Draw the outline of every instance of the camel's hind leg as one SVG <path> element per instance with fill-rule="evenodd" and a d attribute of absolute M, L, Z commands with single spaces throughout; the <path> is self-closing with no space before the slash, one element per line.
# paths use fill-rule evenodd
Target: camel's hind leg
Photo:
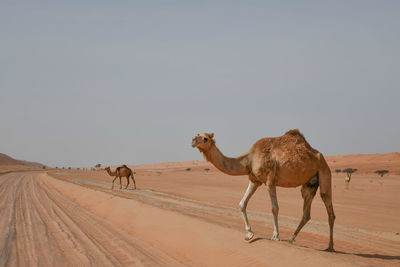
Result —
<path fill-rule="evenodd" d="M 134 187 L 134 189 L 136 189 L 136 185 L 135 180 L 133 174 L 131 174 L 131 177 L 133 181 Z"/>
<path fill-rule="evenodd" d="M 314 197 L 318 188 L 318 178 L 316 177 L 312 177 L 309 182 L 302 186 L 301 191 L 302 197 L 304 201 L 303 206 L 303 216 L 296 230 L 292 236 L 289 240 L 291 244 L 295 239 L 297 235 L 301 230 L 304 226 L 311 218 L 310 214 L 311 210 L 311 205 Z"/>
<path fill-rule="evenodd" d="M 335 216 L 332 203 L 332 194 L 330 193 L 323 193 L 321 189 L 321 197 L 326 207 L 326 208 L 329 218 L 330 237 L 329 242 L 328 248 L 325 250 L 332 252 L 334 251 L 333 234 L 333 229 L 335 218 Z"/>
<path fill-rule="evenodd" d="M 127 184 L 125 188 L 126 190 L 128 188 L 129 184 L 129 176 L 125 177 L 127 178 Z"/>
<path fill-rule="evenodd" d="M 243 218 L 245 223 L 245 227 L 246 233 L 245 240 L 250 240 L 253 238 L 254 234 L 251 230 L 250 224 L 249 224 L 246 211 L 247 205 L 249 200 L 259 186 L 259 184 L 254 182 L 250 181 L 248 187 L 242 200 L 240 201 L 239 206 L 242 213 Z"/>

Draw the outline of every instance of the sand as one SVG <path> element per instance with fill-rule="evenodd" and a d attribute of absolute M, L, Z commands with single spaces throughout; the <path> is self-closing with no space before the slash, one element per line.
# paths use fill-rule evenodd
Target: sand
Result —
<path fill-rule="evenodd" d="M 318 194 L 313 202 L 311 220 L 303 229 L 293 245 L 287 242 L 302 217 L 302 201 L 299 188 L 292 189 L 278 188 L 280 235 L 282 241 L 269 241 L 272 231 L 272 218 L 270 201 L 265 187 L 260 188 L 250 202 L 248 208 L 249 217 L 255 236 L 251 242 L 244 241 L 244 224 L 237 206 L 249 182 L 245 176 L 234 177 L 222 174 L 207 163 L 196 161 L 135 166 L 137 190 L 110 189 L 112 178 L 103 171 L 66 170 L 25 172 L 13 172 L 0 175 L 0 205 L 2 212 L 0 223 L 0 266 L 159 266 L 322 266 L 389 266 L 400 265 L 400 176 L 390 174 L 381 178 L 374 174 L 354 174 L 349 190 L 345 189 L 344 174 L 333 174 L 333 200 L 337 218 L 334 235 L 336 254 L 323 251 L 328 246 L 328 228 L 325 208 Z"/>

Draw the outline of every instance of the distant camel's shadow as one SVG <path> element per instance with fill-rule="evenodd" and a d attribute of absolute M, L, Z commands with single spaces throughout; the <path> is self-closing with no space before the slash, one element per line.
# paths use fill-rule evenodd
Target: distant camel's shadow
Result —
<path fill-rule="evenodd" d="M 334 253 L 338 254 L 351 255 L 367 258 L 371 258 L 387 260 L 400 260 L 400 256 L 389 255 L 375 254 L 355 253 L 350 253 L 336 250 Z M 268 238 L 264 237 L 258 237 L 253 239 L 248 243 L 253 243 L 261 240 L 265 240 L 273 242 L 277 242 L 276 241 L 272 241 Z M 313 248 L 305 246 L 301 246 L 297 245 L 299 247 L 307 248 L 309 249 L 313 249 Z M 286 242 L 289 240 L 281 240 L 278 242 Z M 325 250 L 315 249 L 316 250 L 326 252 Z"/>

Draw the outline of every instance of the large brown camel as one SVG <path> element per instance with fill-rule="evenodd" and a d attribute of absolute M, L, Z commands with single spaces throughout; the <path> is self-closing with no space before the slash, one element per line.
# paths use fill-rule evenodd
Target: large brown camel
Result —
<path fill-rule="evenodd" d="M 110 176 L 115 176 L 112 183 L 112 190 L 114 187 L 114 180 L 115 182 L 116 178 L 119 178 L 120 182 L 120 189 L 122 189 L 122 185 L 121 180 L 122 177 L 126 177 L 127 179 L 127 184 L 125 188 L 126 190 L 129 185 L 129 178 L 131 177 L 133 181 L 134 185 L 134 189 L 136 189 L 136 185 L 134 177 L 134 173 L 130 168 L 125 165 L 124 165 L 117 167 L 115 171 L 113 173 L 110 168 L 111 167 L 106 167 L 105 169 Z"/>
<path fill-rule="evenodd" d="M 333 229 L 335 217 L 332 202 L 331 172 L 322 154 L 312 148 L 301 133 L 297 130 L 290 130 L 282 136 L 273 138 L 263 138 L 257 141 L 250 149 L 247 153 L 235 158 L 231 158 L 224 156 L 216 146 L 213 133 L 209 133 L 197 134 L 192 140 L 192 147 L 197 147 L 207 161 L 211 162 L 214 166 L 224 173 L 231 175 L 248 175 L 250 181 L 243 198 L 239 204 L 244 220 L 246 233 L 245 240 L 251 240 L 254 236 L 247 218 L 246 208 L 249 200 L 256 190 L 262 184 L 266 184 L 272 204 L 272 213 L 274 217 L 274 230 L 271 240 L 279 240 L 278 219 L 278 212 L 279 210 L 276 191 L 276 186 L 283 187 L 295 187 L 302 186 L 301 193 L 304 200 L 303 209 L 303 216 L 295 232 L 289 240 L 290 244 L 294 241 L 297 235 L 303 227 L 310 219 L 310 214 L 311 204 L 319 185 L 320 187 L 320 195 L 326 207 L 329 218 L 330 237 L 327 251 L 334 251 L 333 236 Z"/>

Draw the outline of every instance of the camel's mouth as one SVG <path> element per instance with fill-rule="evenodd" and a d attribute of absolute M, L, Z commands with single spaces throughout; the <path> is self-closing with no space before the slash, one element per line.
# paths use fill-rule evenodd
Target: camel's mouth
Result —
<path fill-rule="evenodd" d="M 193 148 L 197 146 L 196 138 L 193 138 L 192 141 L 192 146 Z"/>

